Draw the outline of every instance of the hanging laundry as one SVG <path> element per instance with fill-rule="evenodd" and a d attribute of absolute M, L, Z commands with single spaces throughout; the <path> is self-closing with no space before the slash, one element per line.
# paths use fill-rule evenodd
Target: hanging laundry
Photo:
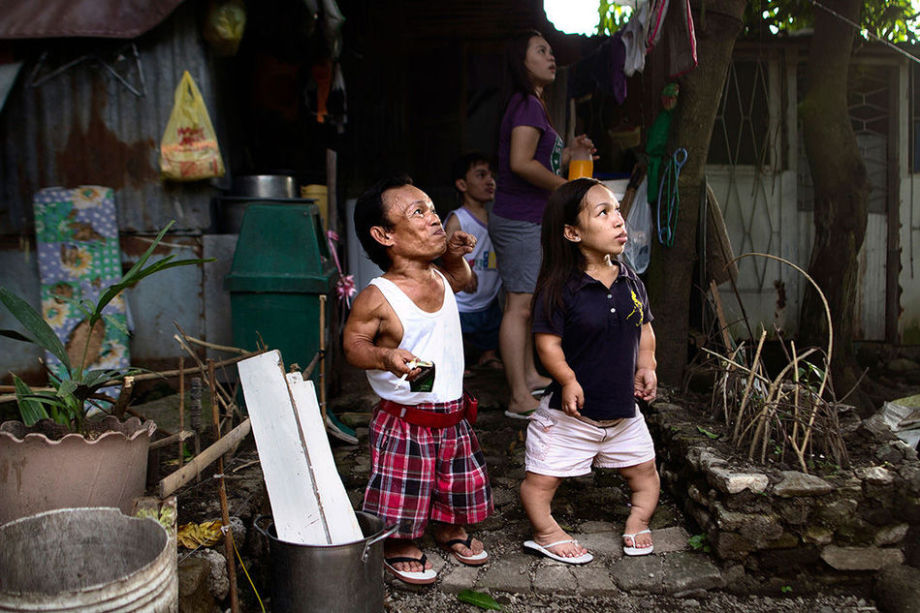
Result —
<path fill-rule="evenodd" d="M 624 71 L 627 77 L 633 76 L 636 72 L 640 72 L 644 69 L 646 48 L 645 39 L 645 28 L 648 21 L 649 7 L 648 3 L 641 3 L 633 13 L 628 23 L 620 30 L 626 51 L 624 66 Z"/>
<path fill-rule="evenodd" d="M 671 18 L 677 21 L 680 27 L 672 27 L 668 28 L 667 46 L 669 50 L 669 61 L 668 66 L 669 78 L 674 79 L 695 69 L 698 64 L 694 24 L 690 6 L 690 0 L 677 0 Z"/>
<path fill-rule="evenodd" d="M 567 85 L 567 97 L 572 98 L 578 98 L 596 92 L 612 95 L 617 104 L 622 104 L 627 94 L 627 87 L 626 76 L 624 72 L 624 63 L 626 55 L 626 48 L 623 42 L 621 33 L 617 32 L 612 37 L 607 39 L 593 52 L 575 64 L 569 74 Z"/>
<path fill-rule="evenodd" d="M 649 15 L 650 19 L 646 28 L 646 55 L 653 49 L 660 39 L 663 29 L 665 18 L 667 14 L 669 6 L 669 0 L 650 0 L 649 5 Z"/>

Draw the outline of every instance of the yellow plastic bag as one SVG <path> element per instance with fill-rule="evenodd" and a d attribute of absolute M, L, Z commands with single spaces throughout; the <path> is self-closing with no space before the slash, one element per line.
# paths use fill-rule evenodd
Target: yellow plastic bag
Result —
<path fill-rule="evenodd" d="M 211 46 L 216 55 L 222 57 L 232 56 L 236 54 L 245 29 L 246 21 L 246 9 L 242 0 L 228 0 L 219 2 L 211 0 L 204 26 L 203 35 L 205 39 Z"/>
<path fill-rule="evenodd" d="M 190 181 L 223 176 L 225 172 L 215 133 L 202 97 L 189 72 L 185 71 L 174 95 L 174 104 L 160 147 L 160 167 L 163 178 L 181 181 Z"/>

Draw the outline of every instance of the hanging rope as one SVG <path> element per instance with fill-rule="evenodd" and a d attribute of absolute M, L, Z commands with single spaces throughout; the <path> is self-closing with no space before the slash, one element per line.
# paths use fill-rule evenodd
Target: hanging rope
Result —
<path fill-rule="evenodd" d="M 678 182 L 680 172 L 687 160 L 688 154 L 686 148 L 677 148 L 669 158 L 662 173 L 657 202 L 657 228 L 659 243 L 667 247 L 672 247 L 674 240 L 679 208 L 679 197 Z M 664 224 L 662 219 L 663 213 L 664 208 Z"/>

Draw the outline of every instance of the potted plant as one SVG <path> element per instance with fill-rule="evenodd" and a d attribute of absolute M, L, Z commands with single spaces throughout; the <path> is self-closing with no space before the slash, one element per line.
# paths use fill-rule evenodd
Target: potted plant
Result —
<path fill-rule="evenodd" d="M 38 345 L 56 358 L 59 363 L 47 368 L 50 389 L 33 389 L 14 374 L 13 379 L 21 421 L 8 421 L 0 425 L 0 524 L 22 516 L 57 508 L 85 506 L 116 506 L 129 513 L 132 500 L 144 492 L 148 448 L 156 425 L 133 418 L 123 421 L 111 413 L 114 407 L 126 407 L 129 393 L 124 386 L 119 398 L 112 399 L 100 394 L 102 388 L 123 383 L 127 377 L 142 371 L 137 368 L 91 368 L 88 358 L 96 327 L 102 322 L 123 328 L 123 324 L 104 313 L 104 309 L 126 289 L 153 274 L 172 267 L 201 264 L 212 260 L 192 259 L 176 260 L 170 255 L 148 265 L 148 260 L 174 222 L 170 222 L 158 235 L 133 267 L 117 282 L 104 289 L 95 302 L 71 299 L 86 317 L 83 349 L 70 356 L 49 324 L 28 302 L 1 286 L 0 301 L 22 326 L 25 332 L 0 330 L 0 335 Z"/>

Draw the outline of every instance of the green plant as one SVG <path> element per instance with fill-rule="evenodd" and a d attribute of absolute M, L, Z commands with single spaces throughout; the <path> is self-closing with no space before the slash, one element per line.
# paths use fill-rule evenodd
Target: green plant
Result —
<path fill-rule="evenodd" d="M 711 552 L 711 548 L 708 542 L 708 538 L 706 534 L 700 533 L 692 536 L 688 539 L 688 543 L 691 548 L 695 550 L 707 553 Z"/>
<path fill-rule="evenodd" d="M 94 304 L 82 299 L 72 301 L 86 316 L 88 331 L 79 360 L 73 363 L 63 344 L 41 314 L 24 300 L 4 287 L 0 287 L 0 301 L 26 331 L 23 333 L 11 330 L 0 330 L 0 335 L 16 340 L 34 343 L 49 352 L 60 361 L 60 368 L 48 369 L 51 390 L 33 390 L 17 376 L 13 375 L 16 396 L 21 420 L 28 427 L 42 419 L 51 419 L 75 432 L 82 432 L 90 409 L 103 407 L 97 402 L 100 388 L 120 382 L 126 377 L 143 371 L 137 368 L 115 369 L 87 369 L 87 357 L 94 327 L 102 320 L 127 332 L 121 323 L 103 313 L 104 308 L 124 290 L 134 286 L 142 279 L 160 271 L 179 266 L 202 264 L 214 260 L 196 259 L 174 260 L 175 255 L 169 255 L 149 265 L 148 260 L 174 222 L 170 221 L 159 233 L 133 267 L 118 281 L 105 289 Z"/>
<path fill-rule="evenodd" d="M 472 604 L 480 608 L 488 610 L 501 610 L 501 606 L 487 593 L 474 591 L 469 589 L 464 589 L 456 595 L 459 601 Z"/>
<path fill-rule="evenodd" d="M 794 590 L 793 589 L 792 586 L 788 585 L 783 585 L 780 589 L 781 593 L 785 594 L 790 593 Z"/>

